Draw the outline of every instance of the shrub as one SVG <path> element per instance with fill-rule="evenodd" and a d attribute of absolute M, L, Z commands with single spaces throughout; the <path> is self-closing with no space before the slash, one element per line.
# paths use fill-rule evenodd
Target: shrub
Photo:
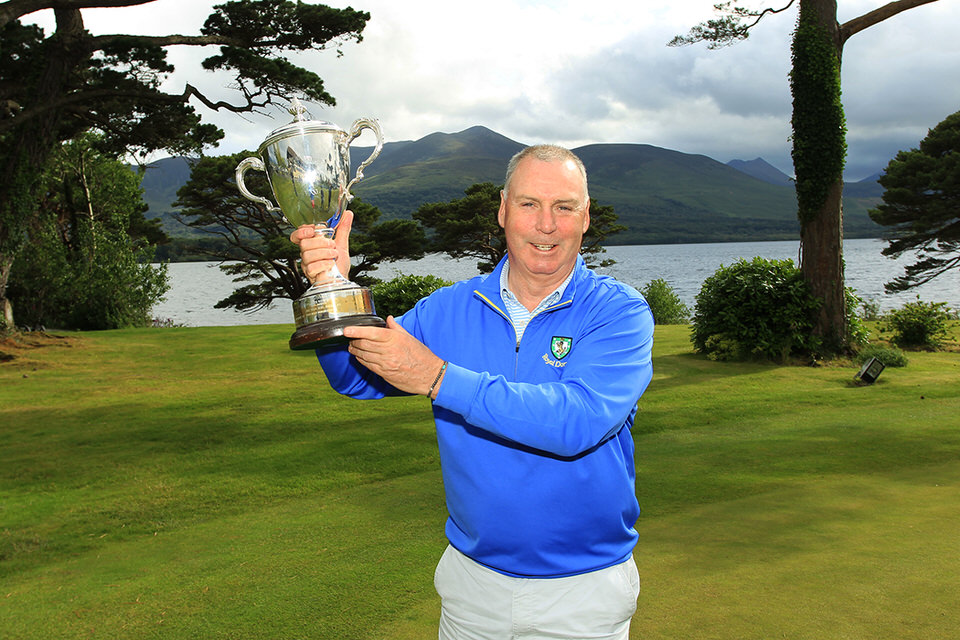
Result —
<path fill-rule="evenodd" d="M 854 289 L 850 287 L 845 287 L 845 296 L 847 327 L 847 336 L 849 345 L 855 349 L 863 346 L 867 344 L 869 335 L 869 331 L 858 311 L 862 306 L 865 316 L 874 312 L 874 310 L 858 296 L 855 293 Z"/>
<path fill-rule="evenodd" d="M 653 314 L 655 324 L 684 324 L 688 322 L 690 313 L 689 309 L 664 279 L 656 279 L 651 281 L 640 291 L 647 301 Z"/>
<path fill-rule="evenodd" d="M 389 315 L 397 317 L 409 310 L 420 300 L 441 287 L 451 285 L 451 282 L 433 275 L 424 276 L 400 274 L 400 275 L 388 281 L 379 282 L 373 285 L 372 290 L 376 310 L 379 316 L 385 318 Z"/>
<path fill-rule="evenodd" d="M 862 365 L 872 358 L 876 358 L 882 362 L 886 367 L 906 367 L 909 361 L 903 351 L 898 348 L 875 344 L 865 347 L 856 354 L 854 361 L 857 365 Z"/>
<path fill-rule="evenodd" d="M 792 260 L 770 260 L 757 257 L 749 262 L 743 259 L 728 267 L 722 267 L 705 280 L 697 296 L 691 337 L 695 350 L 717 360 L 756 358 L 784 361 L 791 355 L 810 355 L 816 353 L 820 343 L 813 337 L 814 315 L 819 306 Z"/>
<path fill-rule="evenodd" d="M 148 262 L 154 249 L 133 242 L 124 230 L 104 228 L 97 234 L 95 259 L 78 258 L 56 233 L 55 228 L 45 223 L 36 229 L 29 245 L 30 250 L 21 252 L 14 263 L 8 295 L 18 301 L 15 310 L 17 322 L 26 327 L 54 327 L 60 329 L 99 330 L 150 325 L 152 308 L 169 289 L 166 265 L 153 266 Z"/>
<path fill-rule="evenodd" d="M 916 302 L 905 304 L 903 308 L 892 311 L 886 316 L 885 327 L 893 332 L 892 342 L 898 346 L 906 348 L 915 348 L 936 350 L 942 346 L 943 340 L 948 336 L 947 323 L 950 318 L 950 313 L 944 302 L 935 302 L 929 303 L 921 302 L 918 297 Z"/>
<path fill-rule="evenodd" d="M 879 303 L 872 299 L 866 300 L 861 299 L 859 303 L 862 310 L 862 319 L 866 321 L 875 321 L 880 320 L 882 316 Z"/>

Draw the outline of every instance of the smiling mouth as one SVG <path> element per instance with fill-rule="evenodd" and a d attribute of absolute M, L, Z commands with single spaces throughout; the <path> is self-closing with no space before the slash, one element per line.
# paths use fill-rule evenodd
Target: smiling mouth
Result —
<path fill-rule="evenodd" d="M 557 245 L 551 244 L 542 244 L 532 243 L 534 247 L 541 251 L 548 251 L 554 248 Z"/>

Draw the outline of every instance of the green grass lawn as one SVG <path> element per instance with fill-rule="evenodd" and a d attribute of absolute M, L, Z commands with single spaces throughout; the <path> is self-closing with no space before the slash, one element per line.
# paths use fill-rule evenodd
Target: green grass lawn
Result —
<path fill-rule="evenodd" d="M 271 638 L 404 639 L 435 638 L 439 602 L 432 585 L 433 568 L 443 548 L 444 501 L 429 404 L 423 397 L 357 403 L 330 391 L 312 353 L 288 352 L 289 325 L 131 330 L 63 335 L 28 350 L 0 344 L 0 353 L 17 356 L 0 364 L 0 639 L 90 638 Z M 637 558 L 643 586 L 630 637 L 647 639 L 928 639 L 960 636 L 960 352 L 910 353 L 909 367 L 885 370 L 876 385 L 852 385 L 855 367 L 789 367 L 714 363 L 691 353 L 687 327 L 657 327 L 653 378 L 636 423 L 638 493 L 643 509 Z"/>

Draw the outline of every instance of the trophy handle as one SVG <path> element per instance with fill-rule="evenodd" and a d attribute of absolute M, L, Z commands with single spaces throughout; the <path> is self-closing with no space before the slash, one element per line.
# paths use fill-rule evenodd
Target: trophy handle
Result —
<path fill-rule="evenodd" d="M 239 190 L 243 196 L 252 201 L 265 205 L 268 211 L 276 212 L 281 211 L 279 207 L 275 206 L 273 202 L 266 198 L 252 194 L 246 187 L 244 181 L 244 175 L 248 169 L 254 169 L 265 173 L 265 168 L 261 159 L 254 157 L 247 157 L 238 164 L 235 175 L 237 185 Z"/>
<path fill-rule="evenodd" d="M 378 120 L 371 118 L 359 118 L 352 125 L 345 146 L 349 146 L 361 133 L 365 129 L 370 129 L 376 135 L 377 141 L 376 145 L 369 157 L 358 166 L 355 177 L 347 184 L 343 194 L 343 206 L 339 208 L 342 212 L 353 198 L 350 190 L 357 182 L 363 178 L 363 170 L 378 157 L 382 149 L 384 140 Z"/>

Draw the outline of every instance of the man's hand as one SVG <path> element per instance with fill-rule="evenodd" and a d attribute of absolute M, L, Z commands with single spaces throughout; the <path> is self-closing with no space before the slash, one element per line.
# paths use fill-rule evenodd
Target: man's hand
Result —
<path fill-rule="evenodd" d="M 364 366 L 401 391 L 414 394 L 427 395 L 443 365 L 443 361 L 397 323 L 393 316 L 388 316 L 386 328 L 354 326 L 344 327 L 344 336 L 351 339 L 348 350 Z M 433 391 L 439 390 L 439 380 Z"/>
<path fill-rule="evenodd" d="M 301 260 L 301 267 L 308 280 L 312 283 L 322 283 L 326 275 L 330 272 L 335 261 L 338 269 L 344 277 L 348 276 L 350 267 L 349 246 L 349 236 L 352 228 L 353 212 L 347 209 L 342 216 L 340 222 L 336 228 L 336 235 L 333 240 L 317 235 L 313 225 L 303 225 L 293 231 L 290 236 L 290 240 L 300 248 Z"/>

